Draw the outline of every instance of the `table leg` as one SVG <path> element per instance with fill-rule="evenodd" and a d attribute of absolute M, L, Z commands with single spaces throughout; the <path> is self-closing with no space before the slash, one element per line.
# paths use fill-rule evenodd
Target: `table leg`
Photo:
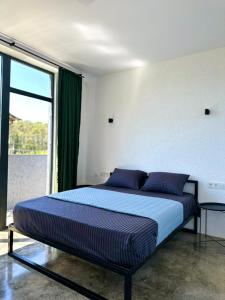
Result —
<path fill-rule="evenodd" d="M 200 224 L 199 229 L 200 233 L 199 236 L 199 240 L 201 244 L 201 238 L 202 230 L 201 226 L 202 220 L 201 215 L 202 217 L 202 210 L 200 210 L 200 222 L 199 226 Z"/>
<path fill-rule="evenodd" d="M 208 211 L 206 208 L 205 213 L 205 241 L 207 237 L 207 211 Z"/>

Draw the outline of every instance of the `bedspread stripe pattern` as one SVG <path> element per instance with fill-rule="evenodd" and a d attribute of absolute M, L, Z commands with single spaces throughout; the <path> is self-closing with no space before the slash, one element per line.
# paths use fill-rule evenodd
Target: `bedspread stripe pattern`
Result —
<path fill-rule="evenodd" d="M 183 205 L 176 201 L 169 199 L 128 194 L 112 191 L 101 190 L 92 188 L 82 188 L 78 189 L 48 195 L 49 197 L 64 201 L 67 201 L 85 205 L 89 205 L 100 208 L 116 212 L 129 214 L 152 219 L 156 221 L 158 225 L 158 229 L 157 244 L 161 243 L 167 236 L 183 222 Z"/>
<path fill-rule="evenodd" d="M 61 243 L 89 254 L 96 257 L 125 266 L 132 266 L 136 265 L 142 261 L 154 251 L 156 246 L 156 240 L 158 229 L 157 223 L 153 220 L 126 214 L 117 213 L 89 206 L 66 202 L 47 197 L 25 201 L 17 204 L 14 209 L 14 225 L 20 230 L 31 235 L 38 236 Z"/>
<path fill-rule="evenodd" d="M 14 207 L 14 221 L 15 227 L 23 232 L 35 237 L 41 237 L 51 241 L 71 247 L 75 250 L 81 251 L 88 255 L 96 257 L 107 262 L 111 262 L 125 267 L 136 266 L 142 262 L 155 251 L 156 245 L 156 238 L 158 235 L 158 225 L 156 221 L 150 218 L 136 216 L 129 214 L 116 212 L 87 205 L 79 204 L 67 201 L 63 201 L 45 196 L 38 198 L 20 202 Z M 182 197 L 173 195 L 165 195 L 158 193 L 153 193 L 121 188 L 114 188 L 103 185 L 91 187 L 97 189 L 109 190 L 122 192 L 125 194 L 135 194 L 163 198 L 169 198 L 182 204 L 184 208 L 184 218 L 185 220 L 195 213 L 196 205 L 192 194 L 184 194 Z"/>

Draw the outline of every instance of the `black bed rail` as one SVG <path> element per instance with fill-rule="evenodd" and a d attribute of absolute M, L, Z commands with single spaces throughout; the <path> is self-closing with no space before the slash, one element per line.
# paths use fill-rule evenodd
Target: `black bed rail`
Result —
<path fill-rule="evenodd" d="M 194 232 L 196 235 L 198 232 L 198 217 L 200 217 L 200 212 L 198 198 L 198 181 L 196 180 L 189 179 L 187 182 L 187 184 L 193 184 L 194 186 L 194 197 L 196 204 L 196 212 L 193 219 L 194 219 L 194 228 L 192 229 L 187 228 L 183 228 L 182 230 L 188 232 Z"/>
<path fill-rule="evenodd" d="M 197 180 L 193 180 L 189 179 L 187 182 L 187 183 L 194 184 L 194 193 L 195 199 L 197 202 L 198 205 L 198 181 Z"/>
<path fill-rule="evenodd" d="M 13 258 L 29 267 L 54 280 L 68 287 L 89 299 L 98 300 L 108 300 L 100 295 L 84 287 L 77 283 L 50 270 L 45 267 L 34 262 L 24 256 L 14 252 L 13 247 L 14 237 L 14 232 L 18 233 L 49 246 L 52 247 L 79 258 L 92 264 L 96 265 L 105 269 L 111 271 L 120 275 L 124 278 L 124 300 L 132 300 L 132 277 L 136 272 L 139 269 L 151 258 L 153 254 L 151 254 L 143 261 L 137 265 L 132 267 L 125 267 L 113 263 L 108 261 L 108 262 L 96 257 L 90 257 L 90 255 L 74 249 L 57 242 L 50 241 L 38 236 L 28 234 L 21 231 L 16 228 L 13 223 L 8 226 L 8 255 Z M 177 228 L 163 241 L 156 247 L 156 251 L 164 245 L 180 230 L 191 220 L 192 216 L 186 220 Z"/>
<path fill-rule="evenodd" d="M 14 231 L 49 246 L 65 252 L 88 262 L 116 273 L 120 275 L 124 278 L 124 300 L 132 300 L 132 275 L 139 269 L 143 266 L 145 262 L 151 258 L 152 254 L 147 257 L 144 261 L 137 265 L 132 267 L 124 267 L 120 265 L 107 261 L 101 259 L 96 257 L 92 257 L 88 254 L 79 250 L 75 249 L 54 241 L 48 240 L 36 235 L 26 233 L 19 230 L 15 227 L 13 223 L 8 226 L 8 255 L 13 258 L 29 267 L 62 284 L 74 290 L 90 299 L 99 300 L 107 300 L 104 297 L 84 287 L 79 284 L 68 279 L 52 271 L 41 265 L 37 264 L 33 262 L 27 258 L 13 251 Z M 197 225 L 198 215 L 194 214 L 187 219 L 177 228 L 162 242 L 158 245 L 156 249 L 158 249 L 161 247 L 189 222 L 194 217 L 194 230 L 187 230 L 197 234 Z M 194 184 L 194 193 L 195 201 L 198 202 L 198 182 L 195 180 L 188 180 L 187 183 Z"/>

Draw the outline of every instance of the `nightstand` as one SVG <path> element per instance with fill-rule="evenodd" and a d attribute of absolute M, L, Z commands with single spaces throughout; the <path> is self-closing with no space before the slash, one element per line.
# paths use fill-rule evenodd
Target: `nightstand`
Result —
<path fill-rule="evenodd" d="M 224 245 L 219 242 L 221 241 L 225 241 L 225 239 L 216 239 L 210 238 L 212 239 L 207 239 L 207 231 L 208 211 L 215 211 L 223 213 L 225 213 L 225 203 L 211 202 L 202 202 L 204 203 L 199 203 L 200 213 L 200 242 L 205 242 L 214 241 L 221 245 L 221 246 L 225 247 Z M 202 210 L 205 210 L 205 230 L 204 235 L 205 233 L 205 238 L 203 241 L 201 238 L 201 232 L 202 234 L 201 225 L 201 220 Z"/>

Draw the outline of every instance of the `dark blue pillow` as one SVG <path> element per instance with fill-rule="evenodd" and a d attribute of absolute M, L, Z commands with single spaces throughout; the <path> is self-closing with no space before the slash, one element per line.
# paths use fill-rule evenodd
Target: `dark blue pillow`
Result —
<path fill-rule="evenodd" d="M 121 187 L 133 189 L 139 189 L 144 183 L 147 176 L 147 173 L 143 171 L 138 170 L 134 170 L 120 169 L 116 168 L 108 180 L 105 184 L 109 186 Z"/>
<path fill-rule="evenodd" d="M 183 191 L 185 183 L 186 183 L 190 175 L 173 173 L 161 172 L 153 172 L 149 174 L 149 176 L 141 190 L 145 191 L 149 191 L 165 193 L 179 195 L 183 195 Z"/>

